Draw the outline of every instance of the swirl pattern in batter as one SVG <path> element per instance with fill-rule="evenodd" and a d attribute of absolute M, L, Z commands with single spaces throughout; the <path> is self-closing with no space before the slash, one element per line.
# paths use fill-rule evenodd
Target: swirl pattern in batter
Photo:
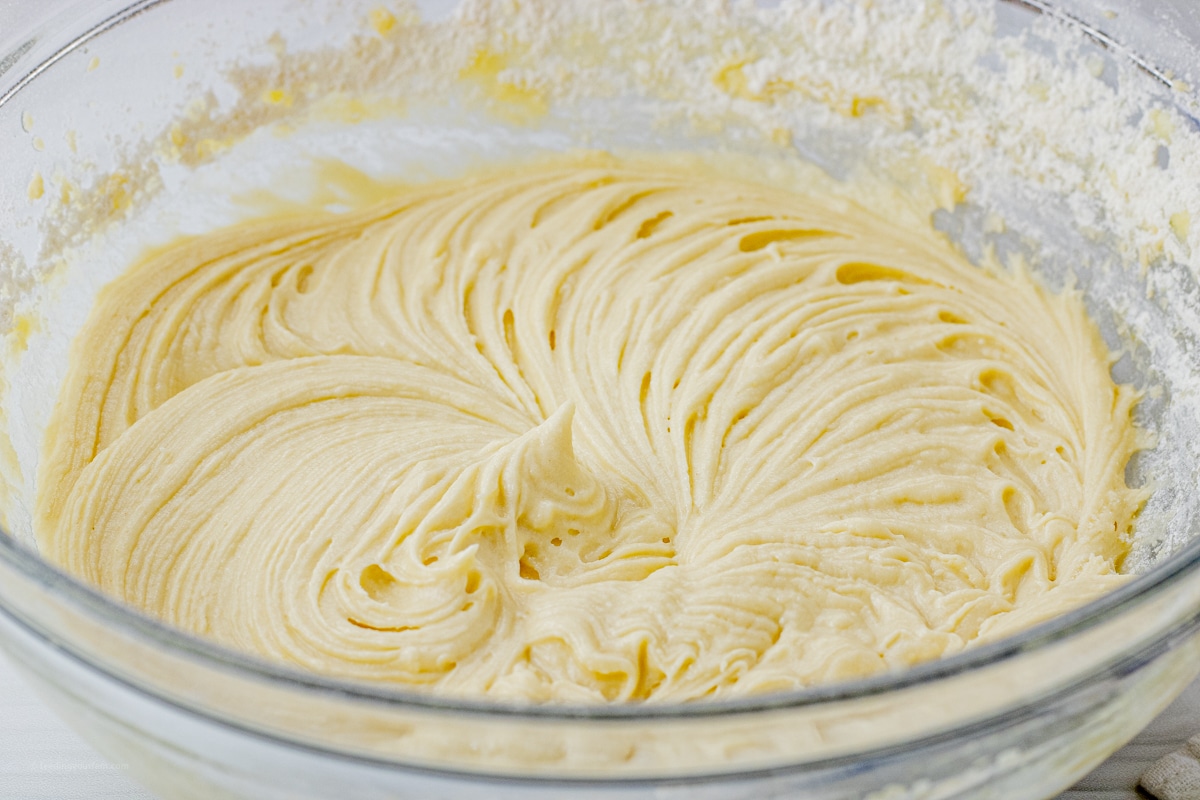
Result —
<path fill-rule="evenodd" d="M 664 167 L 592 161 L 472 177 L 415 188 L 367 211 L 289 217 L 243 225 L 179 243 L 146 259 L 104 290 L 75 347 L 39 474 L 38 531 L 44 554 L 76 575 L 174 625 L 254 654 L 338 677 L 390 682 L 456 695 L 555 701 L 682 700 L 802 687 L 927 661 L 1012 632 L 1090 600 L 1123 581 L 1117 570 L 1144 493 L 1127 488 L 1123 469 L 1140 440 L 1130 418 L 1137 394 L 1110 379 L 1111 357 L 1075 295 L 1054 296 L 1024 274 L 974 267 L 932 230 L 898 225 L 849 202 Z"/>

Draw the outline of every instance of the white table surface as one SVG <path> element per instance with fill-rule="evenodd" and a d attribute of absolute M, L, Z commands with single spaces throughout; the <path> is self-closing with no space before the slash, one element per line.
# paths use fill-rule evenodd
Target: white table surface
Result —
<path fill-rule="evenodd" d="M 100 757 L 61 722 L 31 693 L 24 682 L 0 655 L 0 800 L 153 800 L 152 796 Z M 1191 736 L 1200 731 L 1200 682 L 1196 683 L 1151 727 L 1059 800 L 1136 800 L 1143 797 L 1133 790 L 1141 773 L 1160 757 L 1179 748 Z"/>

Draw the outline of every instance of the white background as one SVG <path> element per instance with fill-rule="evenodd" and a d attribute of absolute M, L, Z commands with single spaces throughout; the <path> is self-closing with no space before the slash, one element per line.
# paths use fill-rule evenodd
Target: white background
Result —
<path fill-rule="evenodd" d="M 151 796 L 103 760 L 52 714 L 33 694 L 0 655 L 0 800 L 154 800 Z M 1182 746 L 1186 739 L 1200 731 L 1200 682 L 1196 683 L 1146 731 L 1073 790 L 1062 796 L 1061 800 L 1136 800 L 1143 797 L 1134 791 L 1139 775 L 1158 758 Z"/>

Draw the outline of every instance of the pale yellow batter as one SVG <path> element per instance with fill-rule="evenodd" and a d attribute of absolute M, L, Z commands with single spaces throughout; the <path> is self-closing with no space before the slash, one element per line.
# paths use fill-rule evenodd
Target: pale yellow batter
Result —
<path fill-rule="evenodd" d="M 330 675 L 417 686 L 456 695 L 574 701 L 679 700 L 787 689 L 879 672 L 953 653 L 1060 613 L 1115 587 L 1133 519 L 1145 495 L 1125 487 L 1124 468 L 1139 439 L 1129 419 L 1136 393 L 1110 380 L 1110 356 L 1074 295 L 1053 296 L 1024 275 L 975 268 L 931 230 L 896 225 L 853 204 L 668 168 L 592 161 L 417 187 L 362 213 L 296 215 L 232 228 L 172 246 L 138 264 L 103 292 L 73 353 L 39 476 L 38 531 L 45 555 L 108 592 L 175 625 L 252 653 Z"/>

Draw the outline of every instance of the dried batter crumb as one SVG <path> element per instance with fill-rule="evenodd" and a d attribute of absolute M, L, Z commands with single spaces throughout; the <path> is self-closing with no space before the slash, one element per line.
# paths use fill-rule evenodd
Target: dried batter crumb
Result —
<path fill-rule="evenodd" d="M 58 190 L 58 202 L 63 207 L 71 207 L 75 202 L 79 191 L 77 185 L 68 179 L 60 175 L 55 175 L 52 181 Z"/>
<path fill-rule="evenodd" d="M 40 172 L 35 171 L 29 184 L 27 193 L 28 197 L 31 202 L 39 200 L 42 198 L 45 192 L 43 177 Z"/>
<path fill-rule="evenodd" d="M 281 105 L 289 108 L 294 102 L 294 98 L 291 92 L 283 89 L 276 88 L 265 91 L 262 96 L 264 102 L 274 105 Z"/>
<path fill-rule="evenodd" d="M 1190 212 L 1185 210 L 1176 213 L 1171 216 L 1169 222 L 1172 231 L 1180 242 L 1187 242 L 1189 238 L 1191 225 L 1191 216 Z"/>
<path fill-rule="evenodd" d="M 14 320 L 11 338 L 9 343 L 11 351 L 18 352 L 25 350 L 28 346 L 29 337 L 40 328 L 41 319 L 31 314 L 18 314 Z"/>
<path fill-rule="evenodd" d="M 369 22 L 372 28 L 381 36 L 386 36 L 394 29 L 397 23 L 397 18 L 386 8 L 382 7 L 378 7 L 369 11 Z"/>

